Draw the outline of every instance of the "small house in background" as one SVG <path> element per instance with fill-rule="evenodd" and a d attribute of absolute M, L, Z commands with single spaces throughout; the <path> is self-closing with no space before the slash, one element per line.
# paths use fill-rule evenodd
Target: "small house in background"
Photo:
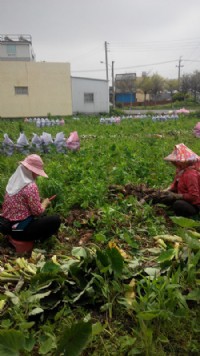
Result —
<path fill-rule="evenodd" d="M 96 79 L 90 78 L 75 77 L 71 77 L 72 93 L 72 109 L 74 114 L 81 113 L 86 114 L 90 114 L 109 113 L 109 88 L 107 80 Z"/>
<path fill-rule="evenodd" d="M 145 101 L 145 99 L 148 103 L 150 100 L 150 94 L 148 93 L 145 95 L 143 91 L 141 89 L 137 89 L 136 92 L 136 100 L 137 104 L 143 104 Z"/>
<path fill-rule="evenodd" d="M 35 56 L 32 45 L 32 38 L 31 36 L 26 34 L 20 35 L 16 35 L 10 34 L 12 35 L 0 35 L 0 61 L 35 61 Z"/>
<path fill-rule="evenodd" d="M 132 106 L 136 101 L 136 73 L 127 73 L 123 74 L 117 74 L 115 77 L 115 100 L 116 106 Z"/>

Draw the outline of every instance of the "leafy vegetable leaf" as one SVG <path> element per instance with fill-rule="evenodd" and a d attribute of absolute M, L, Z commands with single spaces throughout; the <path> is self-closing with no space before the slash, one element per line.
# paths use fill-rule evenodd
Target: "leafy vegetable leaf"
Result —
<path fill-rule="evenodd" d="M 192 291 L 186 296 L 186 300 L 189 300 L 200 301 L 200 289 L 199 288 Z"/>
<path fill-rule="evenodd" d="M 123 258 L 120 253 L 116 248 L 110 248 L 112 249 L 108 249 L 107 252 L 110 259 L 113 271 L 117 274 L 121 274 L 123 269 L 123 265 L 124 261 Z"/>
<path fill-rule="evenodd" d="M 0 331 L 0 355 L 3 356 L 17 356 L 19 355 L 19 351 L 23 349 L 25 343 L 24 336 L 21 332 L 13 330 L 9 330 L 5 331 Z"/>
<path fill-rule="evenodd" d="M 197 239 L 193 238 L 187 234 L 183 234 L 185 235 L 182 237 L 184 241 L 185 242 L 186 242 L 189 247 L 194 250 L 200 250 L 200 243 Z"/>
<path fill-rule="evenodd" d="M 81 247 L 74 247 L 72 250 L 72 256 L 79 258 L 83 257 L 81 258 L 85 259 L 87 258 L 87 252 L 85 248 Z"/>
<path fill-rule="evenodd" d="M 57 273 L 55 272 L 61 271 L 61 267 L 57 264 L 56 264 L 52 261 L 47 261 L 41 269 L 41 272 L 44 273 Z"/>
<path fill-rule="evenodd" d="M 175 217 L 171 217 L 171 220 L 176 224 L 182 227 L 186 228 L 190 228 L 200 226 L 200 222 L 198 221 L 196 221 L 192 219 L 181 217 L 177 217 L 173 216 Z"/>
<path fill-rule="evenodd" d="M 159 316 L 159 312 L 155 311 L 157 312 L 149 311 L 145 311 L 143 312 L 139 312 L 137 316 L 139 318 L 143 320 L 151 320 Z"/>
<path fill-rule="evenodd" d="M 58 346 L 56 355 L 60 355 L 63 351 L 64 356 L 78 356 L 85 347 L 92 333 L 92 327 L 91 322 L 86 322 L 80 321 L 79 323 L 73 324 L 71 328 L 66 327 L 61 338 Z"/>
<path fill-rule="evenodd" d="M 158 262 L 161 263 L 172 260 L 174 258 L 175 254 L 175 249 L 169 249 L 166 251 L 162 252 L 158 258 L 157 259 Z"/>

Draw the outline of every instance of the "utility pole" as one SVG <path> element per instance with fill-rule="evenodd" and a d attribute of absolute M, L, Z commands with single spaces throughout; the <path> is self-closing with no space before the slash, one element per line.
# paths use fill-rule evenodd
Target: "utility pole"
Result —
<path fill-rule="evenodd" d="M 181 56 L 179 59 L 179 64 L 175 67 L 178 67 L 178 82 L 179 92 L 180 90 L 180 86 L 181 72 L 181 67 L 185 67 L 182 65 L 181 66 L 182 59 L 181 61 Z"/>
<path fill-rule="evenodd" d="M 108 68 L 108 43 L 109 42 L 105 41 L 105 58 L 106 72 L 106 77 L 107 83 L 109 81 Z"/>
<path fill-rule="evenodd" d="M 114 70 L 114 61 L 112 61 L 112 98 L 113 108 L 115 108 L 115 85 Z"/>

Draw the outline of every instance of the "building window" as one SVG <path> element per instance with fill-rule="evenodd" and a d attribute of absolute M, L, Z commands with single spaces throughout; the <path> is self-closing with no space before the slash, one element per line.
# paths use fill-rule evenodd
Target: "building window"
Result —
<path fill-rule="evenodd" d="M 94 94 L 92 93 L 84 93 L 84 103 L 93 103 L 94 101 Z"/>
<path fill-rule="evenodd" d="M 8 56 L 16 56 L 16 45 L 12 44 L 8 45 L 7 46 L 7 52 Z"/>
<path fill-rule="evenodd" d="M 15 94 L 18 95 L 28 95 L 28 87 L 24 86 L 16 86 L 15 89 Z"/>

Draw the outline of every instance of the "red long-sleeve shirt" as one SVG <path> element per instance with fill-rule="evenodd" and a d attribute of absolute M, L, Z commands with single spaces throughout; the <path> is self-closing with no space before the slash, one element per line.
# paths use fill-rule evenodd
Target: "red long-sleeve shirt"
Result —
<path fill-rule="evenodd" d="M 170 190 L 176 193 L 181 194 L 182 194 L 184 200 L 185 200 L 194 205 L 196 205 L 200 206 L 200 172 L 195 169 L 188 167 L 188 168 L 184 170 L 182 174 L 178 173 L 175 178 L 171 186 L 170 185 Z"/>

